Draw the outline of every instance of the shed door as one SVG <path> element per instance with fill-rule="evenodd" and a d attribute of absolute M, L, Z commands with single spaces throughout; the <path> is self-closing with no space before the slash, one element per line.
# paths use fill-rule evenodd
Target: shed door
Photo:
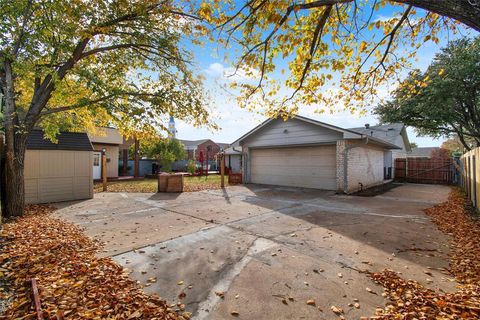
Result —
<path fill-rule="evenodd" d="M 101 153 L 99 152 L 94 152 L 93 155 L 93 179 L 96 180 L 101 179 Z"/>
<path fill-rule="evenodd" d="M 336 145 L 329 145 L 327 146 L 301 147 L 266 149 L 253 149 L 251 152 L 251 183 L 299 187 L 332 190 L 336 189 Z"/>

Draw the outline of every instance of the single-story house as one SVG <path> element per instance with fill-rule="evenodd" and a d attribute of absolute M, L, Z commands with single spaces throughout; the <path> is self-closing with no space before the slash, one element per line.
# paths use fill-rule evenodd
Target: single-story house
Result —
<path fill-rule="evenodd" d="M 242 147 L 243 181 L 251 183 L 333 190 L 339 192 L 350 193 L 373 186 L 383 184 L 386 180 L 384 174 L 385 158 L 391 155 L 388 151 L 402 148 L 388 141 L 349 129 L 345 129 L 332 125 L 300 116 L 296 116 L 285 121 L 281 118 L 269 119 L 264 122 L 235 141 L 231 146 Z"/>
<path fill-rule="evenodd" d="M 352 128 L 348 129 L 359 133 L 380 139 L 386 141 L 399 147 L 399 149 L 390 150 L 386 150 L 385 161 L 384 165 L 385 169 L 385 177 L 390 178 L 394 178 L 395 166 L 395 159 L 400 158 L 405 158 L 411 150 L 410 143 L 407 132 L 406 127 L 403 123 L 389 123 L 391 124 L 386 124 L 371 126 L 367 124 L 363 127 Z"/>
<path fill-rule="evenodd" d="M 57 137 L 59 143 L 53 143 L 49 140 L 44 138 L 42 130 L 34 130 L 30 134 L 27 140 L 27 148 L 25 158 L 25 170 L 24 174 L 25 184 L 25 202 L 31 204 L 88 199 L 93 197 L 93 181 L 92 177 L 93 147 L 86 133 L 78 133 L 62 132 Z"/>
<path fill-rule="evenodd" d="M 223 152 L 225 156 L 225 166 L 230 169 L 230 172 L 235 173 L 241 173 L 242 167 L 242 148 L 237 146 L 238 147 L 230 147 L 224 150 Z"/>
<path fill-rule="evenodd" d="M 103 151 L 105 151 L 107 164 L 107 178 L 112 179 L 118 178 L 119 172 L 119 158 L 120 148 L 124 143 L 124 139 L 117 129 L 108 127 L 109 128 L 97 128 L 97 134 L 93 135 L 89 135 L 89 137 L 94 149 L 93 158 L 93 179 L 97 180 L 101 179 L 102 175 L 101 156 Z"/>

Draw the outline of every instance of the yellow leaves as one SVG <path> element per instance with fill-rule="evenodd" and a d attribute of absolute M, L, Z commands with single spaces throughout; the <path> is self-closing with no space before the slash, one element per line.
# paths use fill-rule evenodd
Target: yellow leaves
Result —
<path fill-rule="evenodd" d="M 208 21 L 212 21 L 212 16 L 213 10 L 210 4 L 206 3 L 207 2 L 202 2 L 200 5 L 200 7 L 197 13 L 198 13 L 199 16 L 207 20 Z"/>
<path fill-rule="evenodd" d="M 359 48 L 359 52 L 364 52 L 367 47 L 367 45 L 366 41 L 362 41 L 360 44 Z"/>
<path fill-rule="evenodd" d="M 439 76 L 443 75 L 445 71 L 445 69 L 443 68 L 441 68 L 438 73 Z"/>

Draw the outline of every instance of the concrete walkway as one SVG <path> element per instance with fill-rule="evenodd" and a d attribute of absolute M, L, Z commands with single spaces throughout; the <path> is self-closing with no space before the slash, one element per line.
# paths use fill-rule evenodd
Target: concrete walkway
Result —
<path fill-rule="evenodd" d="M 131 276 L 145 286 L 145 291 L 159 294 L 168 301 L 184 303 L 187 311 L 193 312 L 196 319 L 229 319 L 233 311 L 239 312 L 239 319 L 333 319 L 338 317 L 329 309 L 334 305 L 344 310 L 346 320 L 373 315 L 377 306 L 384 306 L 387 301 L 382 297 L 382 288 L 375 285 L 361 270 L 380 271 L 385 268 L 390 268 L 435 290 L 453 290 L 455 283 L 441 269 L 448 267 L 446 236 L 439 232 L 423 213 L 423 209 L 446 200 L 450 189 L 444 186 L 404 184 L 376 197 L 343 196 L 324 191 L 254 185 L 230 187 L 222 190 L 178 194 L 138 194 L 110 193 L 96 194 L 95 199 L 73 204 L 59 204 L 59 216 L 86 228 L 86 233 L 106 243 L 104 255 L 113 257 L 116 261 L 132 271 Z M 316 306 L 307 305 L 306 300 L 315 299 Z M 360 305 L 359 309 L 352 307 L 357 298 Z M 368 293 L 367 287 L 376 293 Z"/>

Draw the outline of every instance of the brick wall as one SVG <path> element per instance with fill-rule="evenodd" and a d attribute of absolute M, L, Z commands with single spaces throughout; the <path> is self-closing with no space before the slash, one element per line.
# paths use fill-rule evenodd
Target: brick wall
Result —
<path fill-rule="evenodd" d="M 384 149 L 370 145 L 359 145 L 347 150 L 347 193 L 355 192 L 360 190 L 360 183 L 362 184 L 364 189 L 376 185 L 382 184 L 384 180 Z M 348 146 L 352 147 L 358 144 L 358 142 L 341 140 L 337 142 L 337 150 L 336 161 L 337 167 L 336 172 L 337 188 L 337 192 L 344 192 L 344 164 L 345 148 Z"/>
<path fill-rule="evenodd" d="M 367 145 L 351 149 L 348 152 L 348 192 L 355 192 L 360 190 L 359 182 L 362 184 L 364 189 L 376 185 L 382 184 L 384 179 L 384 149 Z"/>
<path fill-rule="evenodd" d="M 343 192 L 344 180 L 344 154 L 346 145 L 346 141 L 344 140 L 338 140 L 336 144 L 336 176 L 337 192 L 341 193 Z"/>
<path fill-rule="evenodd" d="M 196 151 L 195 152 L 196 159 L 198 160 L 201 152 L 202 152 L 205 160 L 207 160 L 207 148 L 210 147 L 210 149 L 208 152 L 208 160 L 214 160 L 216 155 L 216 154 L 220 152 L 220 146 L 210 140 L 207 141 L 199 145 L 198 146 Z"/>

